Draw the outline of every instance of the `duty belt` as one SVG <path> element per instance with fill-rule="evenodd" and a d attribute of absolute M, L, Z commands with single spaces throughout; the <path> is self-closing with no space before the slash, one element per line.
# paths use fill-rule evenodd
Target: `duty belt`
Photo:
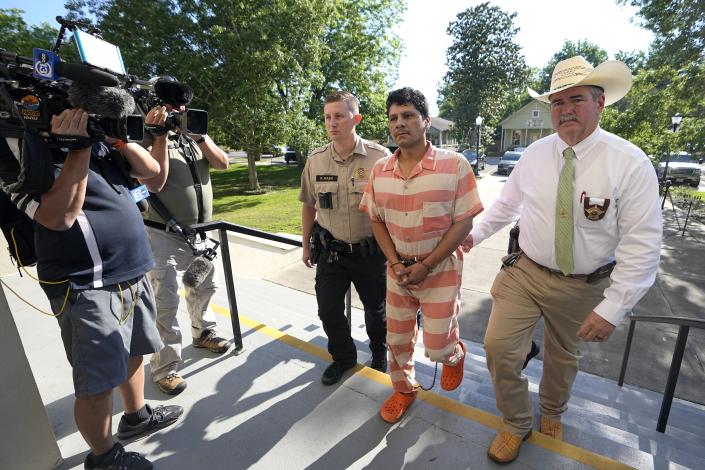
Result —
<path fill-rule="evenodd" d="M 360 252 L 360 243 L 348 243 L 342 240 L 334 239 L 330 240 L 325 248 L 331 251 L 339 253 L 348 254 L 356 254 Z"/>

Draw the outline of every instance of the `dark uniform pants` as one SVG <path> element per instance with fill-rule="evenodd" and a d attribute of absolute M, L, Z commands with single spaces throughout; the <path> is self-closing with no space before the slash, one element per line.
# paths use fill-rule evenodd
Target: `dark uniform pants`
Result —
<path fill-rule="evenodd" d="M 357 349 L 352 338 L 345 310 L 345 295 L 352 281 L 364 307 L 366 329 L 370 342 L 370 348 L 373 354 L 385 353 L 386 327 L 385 308 L 386 286 L 386 258 L 380 253 L 364 258 L 356 254 L 349 255 L 339 254 L 337 260 L 328 261 L 331 252 L 323 248 L 317 262 L 315 285 L 318 307 L 318 314 L 328 339 L 328 350 L 334 361 L 357 361 Z"/>

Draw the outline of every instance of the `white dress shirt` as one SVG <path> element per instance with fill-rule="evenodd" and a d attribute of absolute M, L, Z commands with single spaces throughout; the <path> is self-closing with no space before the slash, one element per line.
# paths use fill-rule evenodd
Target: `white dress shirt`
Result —
<path fill-rule="evenodd" d="M 654 283 L 660 257 L 662 224 L 657 177 L 652 164 L 643 151 L 629 142 L 598 127 L 591 135 L 573 147 L 576 154 L 574 192 L 574 274 L 588 274 L 616 259 L 616 266 L 611 275 L 611 284 L 604 292 L 604 299 L 593 311 L 616 326 Z M 526 255 L 540 265 L 556 270 L 554 240 L 557 185 L 563 162 L 562 151 L 569 146 L 555 133 L 537 141 L 526 149 L 507 181 L 499 197 L 472 230 L 473 245 L 477 245 L 507 224 L 520 218 L 519 244 Z M 590 205 L 608 206 L 601 220 L 589 220 L 583 206 L 587 197 Z"/>

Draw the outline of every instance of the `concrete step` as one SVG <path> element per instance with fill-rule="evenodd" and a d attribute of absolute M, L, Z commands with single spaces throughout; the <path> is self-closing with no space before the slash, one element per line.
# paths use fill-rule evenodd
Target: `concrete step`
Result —
<path fill-rule="evenodd" d="M 620 387 L 612 380 L 580 372 L 573 387 L 570 407 L 581 407 L 603 416 L 608 420 L 617 418 L 622 422 L 639 425 L 646 429 L 655 429 L 663 395 L 651 391 L 629 386 Z M 703 431 L 703 418 L 705 414 L 705 407 L 676 399 L 672 405 L 669 422 L 669 433 L 687 439 L 691 436 L 696 436 L 699 443 L 705 444 L 700 437 Z M 477 390 L 493 398 L 494 394 L 486 367 L 484 351 L 480 345 L 466 341 L 468 348 L 468 358 L 465 364 L 466 373 L 469 379 L 479 381 L 488 386 L 477 387 Z M 542 371 L 542 361 L 534 359 L 524 371 L 531 391 L 537 393 Z"/>
<path fill-rule="evenodd" d="M 593 389 L 604 390 L 611 384 L 613 394 L 621 397 L 614 406 L 595 402 L 587 398 L 574 395 L 571 399 L 568 412 L 564 415 L 565 440 L 581 447 L 630 463 L 641 462 L 640 468 L 668 468 L 668 464 L 676 464 L 685 468 L 705 468 L 705 439 L 702 435 L 702 424 L 699 432 L 690 429 L 698 420 L 702 423 L 705 414 L 697 404 L 694 408 L 686 403 L 674 403 L 674 410 L 689 411 L 690 415 L 686 421 L 669 422 L 668 433 L 662 434 L 655 431 L 657 409 L 650 407 L 653 396 L 640 403 L 638 399 L 644 395 L 644 391 L 627 386 L 621 389 L 614 382 L 588 374 L 580 373 L 580 393 L 589 392 Z M 489 374 L 476 373 L 478 358 L 483 358 L 481 345 L 467 342 L 469 354 L 465 369 L 464 380 L 458 390 L 449 393 L 441 391 L 436 384 L 437 391 L 467 405 L 498 415 Z M 417 380 L 426 385 L 431 383 L 433 375 L 433 365 L 423 358 L 417 365 Z M 537 422 L 539 417 L 538 382 L 535 371 L 540 370 L 542 363 L 538 361 L 534 368 L 534 376 L 529 378 L 533 405 Z M 418 344 L 415 353 L 417 360 L 423 357 L 423 346 Z M 633 410 L 627 412 L 620 406 L 623 401 L 628 402 Z M 654 449 L 658 449 L 659 462 L 653 459 Z"/>
<path fill-rule="evenodd" d="M 626 385 L 620 388 L 614 381 L 582 372 L 578 373 L 568 411 L 564 416 L 566 440 L 579 446 L 643 468 L 668 468 L 672 466 L 688 468 L 705 468 L 705 437 L 702 432 L 705 421 L 705 407 L 680 400 L 674 400 L 666 434 L 654 431 L 662 396 L 654 392 Z M 327 341 L 316 314 L 317 310 L 314 296 L 264 281 L 243 279 L 236 282 L 239 294 L 238 305 L 244 314 L 298 338 L 325 348 Z M 440 390 L 438 383 L 441 371 L 440 365 L 434 390 L 469 406 L 498 415 L 492 385 L 485 364 L 485 355 L 481 345 L 466 341 L 469 355 L 465 363 L 465 374 L 463 382 L 457 390 L 449 393 Z M 358 346 L 358 361 L 363 364 L 369 361 L 369 350 L 367 346 L 363 311 L 353 308 L 353 334 Z M 415 352 L 417 379 L 426 387 L 433 381 L 434 365 L 424 357 L 421 336 Z M 525 370 L 538 419 L 538 390 L 542 369 L 542 362 L 534 359 Z"/>

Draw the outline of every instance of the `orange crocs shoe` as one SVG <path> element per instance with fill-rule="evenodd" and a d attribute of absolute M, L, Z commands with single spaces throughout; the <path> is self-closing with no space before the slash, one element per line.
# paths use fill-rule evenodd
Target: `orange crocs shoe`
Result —
<path fill-rule="evenodd" d="M 382 419 L 388 423 L 393 424 L 399 421 L 416 397 L 416 392 L 409 394 L 398 392 L 394 392 L 394 394 L 384 401 L 380 409 L 380 415 Z"/>
<path fill-rule="evenodd" d="M 450 366 L 445 364 L 444 363 L 440 382 L 442 390 L 450 391 L 454 390 L 459 386 L 462 381 L 464 372 L 464 363 L 467 351 L 466 347 L 462 341 L 458 342 L 463 352 L 462 358 L 454 365 Z"/>

